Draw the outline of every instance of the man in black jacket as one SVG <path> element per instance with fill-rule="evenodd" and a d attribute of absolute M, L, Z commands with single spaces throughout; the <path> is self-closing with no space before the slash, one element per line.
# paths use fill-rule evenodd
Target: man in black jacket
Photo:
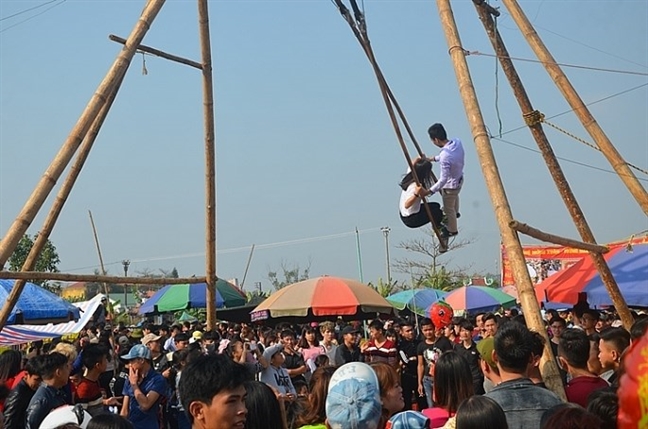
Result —
<path fill-rule="evenodd" d="M 4 415 L 4 429 L 23 429 L 26 424 L 26 410 L 29 403 L 42 381 L 40 374 L 43 357 L 45 355 L 39 355 L 28 360 L 25 366 L 26 375 L 10 393 L 5 402 Z"/>
<path fill-rule="evenodd" d="M 43 382 L 38 389 L 30 401 L 26 413 L 26 429 L 38 429 L 44 419 L 52 410 L 61 406 L 66 405 L 66 398 L 65 394 L 61 389 L 68 383 L 70 374 L 70 367 L 67 357 L 60 353 L 55 352 L 50 354 L 42 356 L 42 364 L 40 372 Z"/>
<path fill-rule="evenodd" d="M 335 365 L 340 366 L 350 362 L 361 362 L 364 360 L 360 350 L 357 344 L 357 338 L 359 331 L 351 326 L 347 326 L 341 331 L 343 341 L 336 350 L 335 361 Z"/>

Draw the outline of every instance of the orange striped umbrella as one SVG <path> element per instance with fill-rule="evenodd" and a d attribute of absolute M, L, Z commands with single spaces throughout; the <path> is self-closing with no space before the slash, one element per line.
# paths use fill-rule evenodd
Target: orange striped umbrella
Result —
<path fill-rule="evenodd" d="M 285 287 L 274 293 L 252 311 L 252 320 L 263 320 L 269 318 L 295 317 L 308 318 L 334 317 L 341 316 L 354 316 L 358 318 L 375 317 L 375 313 L 393 313 L 393 306 L 372 288 L 355 280 L 327 276 L 323 276 L 295 283 Z"/>

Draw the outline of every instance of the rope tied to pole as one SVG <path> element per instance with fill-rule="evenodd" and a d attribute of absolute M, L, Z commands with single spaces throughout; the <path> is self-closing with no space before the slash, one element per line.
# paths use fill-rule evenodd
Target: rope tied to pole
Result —
<path fill-rule="evenodd" d="M 540 124 L 545 121 L 544 120 L 545 116 L 544 114 L 537 110 L 533 110 L 533 111 L 523 114 L 523 117 L 527 126 L 532 127 Z"/>

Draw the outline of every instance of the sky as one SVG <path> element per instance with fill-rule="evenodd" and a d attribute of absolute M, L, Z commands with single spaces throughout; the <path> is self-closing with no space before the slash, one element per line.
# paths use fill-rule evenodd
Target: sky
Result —
<path fill-rule="evenodd" d="M 214 74 L 217 178 L 217 276 L 243 280 L 252 245 L 256 245 L 243 286 L 249 291 L 258 282 L 269 291 L 268 272 L 286 267 L 310 268 L 310 276 L 329 275 L 373 281 L 386 277 L 386 245 L 391 259 L 423 259 L 398 247 L 401 243 L 426 237 L 422 230 L 409 230 L 398 219 L 399 181 L 407 167 L 369 64 L 345 21 L 330 0 L 257 1 L 209 1 Z M 201 77 L 197 70 L 151 56 L 137 55 L 83 170 L 51 236 L 61 258 L 61 272 L 90 273 L 99 266 L 87 210 L 92 211 L 108 273 L 121 275 L 123 259 L 131 260 L 129 274 L 177 268 L 181 276 L 205 275 L 205 207 Z M 142 11 L 144 1 L 0 0 L 0 236 L 4 235 L 61 146 L 121 48 L 108 35 L 128 36 Z M 470 243 L 439 258 L 449 268 L 480 274 L 498 272 L 500 236 L 434 1 L 365 1 L 364 5 L 369 35 L 380 66 L 427 156 L 438 153 L 425 134 L 434 122 L 443 122 L 450 136 L 462 139 L 466 150 L 465 184 L 461 194 L 460 237 Z M 534 1 L 518 2 L 558 62 L 614 72 L 568 67 L 562 68 L 609 138 L 627 161 L 648 170 L 648 2 L 643 0 L 577 1 Z M 514 217 L 540 230 L 573 238 L 579 237 L 523 120 L 507 81 L 491 56 L 471 54 L 467 59 L 487 127 L 495 137 L 491 141 Z M 648 229 L 648 219 L 602 154 L 551 128 L 546 131 L 564 171 L 599 243 L 614 241 Z M 196 2 L 168 0 L 142 43 L 167 52 L 200 61 Z M 558 126 L 592 142 L 540 63 L 514 62 L 534 106 Z M 452 5 L 464 49 L 490 55 L 494 52 L 470 1 L 453 1 Z M 497 25 L 512 57 L 536 59 L 502 2 L 494 3 L 502 12 Z M 37 233 L 53 200 L 58 185 L 27 231 Z M 393 279 L 408 282 L 410 274 L 391 271 Z M 648 175 L 636 172 L 644 187 L 648 186 Z M 381 227 L 390 227 L 387 243 Z M 538 243 L 522 236 L 524 244 Z"/>

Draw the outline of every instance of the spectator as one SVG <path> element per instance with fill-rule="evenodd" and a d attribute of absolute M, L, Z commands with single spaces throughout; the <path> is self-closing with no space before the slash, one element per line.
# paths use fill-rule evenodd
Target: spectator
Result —
<path fill-rule="evenodd" d="M 331 363 L 335 363 L 336 357 L 336 350 L 338 346 L 337 342 L 335 340 L 335 326 L 333 322 L 328 321 L 320 324 L 319 328 L 322 339 L 321 343 L 320 343 L 323 348 L 326 355 L 328 356 Z"/>
<path fill-rule="evenodd" d="M 91 419 L 86 429 L 135 429 L 133 425 L 129 421 L 122 417 L 118 415 L 114 414 L 105 414 L 96 416 Z"/>
<path fill-rule="evenodd" d="M 315 328 L 308 327 L 303 330 L 301 337 L 297 343 L 297 347 L 300 351 L 305 362 L 314 361 L 316 357 L 324 353 L 324 348 L 320 345 Z"/>
<path fill-rule="evenodd" d="M 558 317 L 550 320 L 549 324 L 551 331 L 551 341 L 550 345 L 551 345 L 554 356 L 558 357 L 558 346 L 560 337 L 562 333 L 567 327 L 565 319 Z"/>
<path fill-rule="evenodd" d="M 500 326 L 494 338 L 494 351 L 493 357 L 498 367 L 501 383 L 493 388 L 486 396 L 492 398 L 501 406 L 505 413 L 509 429 L 525 429 L 538 427 L 542 415 L 544 411 L 560 403 L 560 399 L 551 391 L 534 385 L 528 377 L 528 365 L 532 358 L 532 350 L 533 336 L 526 326 L 513 322 L 509 322 Z"/>
<path fill-rule="evenodd" d="M 448 351 L 439 356 L 434 368 L 434 399 L 435 407 L 423 410 L 423 414 L 428 417 L 432 428 L 438 428 L 444 426 L 449 419 L 454 416 L 457 411 L 459 404 L 464 400 L 474 395 L 473 377 L 468 362 L 463 358 L 461 354 L 455 351 Z"/>
<path fill-rule="evenodd" d="M 408 321 L 401 322 L 401 339 L 398 345 L 401 374 L 401 383 L 405 404 L 405 410 L 411 410 L 413 402 L 417 402 L 419 409 L 423 409 L 426 405 L 426 401 L 418 395 L 418 362 L 417 349 L 419 342 L 415 337 L 414 327 L 412 322 Z"/>
<path fill-rule="evenodd" d="M 596 390 L 607 387 L 608 383 L 597 375 L 590 372 L 587 366 L 590 348 L 590 342 L 584 330 L 573 329 L 566 329 L 562 334 L 559 347 L 559 358 L 561 363 L 571 378 L 565 387 L 565 391 L 568 401 L 579 405 L 586 408 L 588 395 Z M 584 320 L 588 315 L 583 315 Z"/>
<path fill-rule="evenodd" d="M 612 388 L 594 391 L 589 395 L 587 410 L 601 419 L 602 423 L 599 429 L 617 429 L 617 419 L 619 407 L 618 397 L 615 390 Z"/>
<path fill-rule="evenodd" d="M 639 316 L 638 316 L 633 324 L 630 329 L 631 340 L 631 344 L 638 340 L 642 338 L 645 333 L 648 332 L 648 315 L 644 314 Z"/>
<path fill-rule="evenodd" d="M 25 367 L 26 373 L 17 385 L 11 391 L 5 402 L 4 417 L 4 429 L 24 429 L 26 420 L 26 410 L 31 400 L 41 383 L 42 379 L 40 374 L 43 360 L 43 355 L 37 355 L 27 361 Z"/>
<path fill-rule="evenodd" d="M 121 415 L 126 418 L 138 429 L 161 429 L 159 418 L 160 410 L 160 404 L 167 393 L 167 385 L 165 379 L 152 369 L 152 356 L 150 351 L 145 345 L 137 344 L 125 355 L 120 358 L 129 362 L 129 376 L 123 388 L 123 401 Z"/>
<path fill-rule="evenodd" d="M 303 429 L 318 429 L 325 424 L 326 414 L 325 405 L 330 381 L 336 369 L 333 367 L 325 367 L 323 368 L 318 368 L 313 374 L 310 381 L 310 392 L 305 412 L 298 418 L 297 426 Z"/>
<path fill-rule="evenodd" d="M 544 350 L 545 341 L 541 334 L 537 332 L 532 332 L 533 339 L 532 348 L 532 360 L 529 366 L 528 372 L 528 376 L 531 380 L 536 386 L 546 388 L 540 369 L 540 363 Z"/>
<path fill-rule="evenodd" d="M 483 316 L 484 328 L 484 338 L 494 337 L 497 331 L 498 327 L 498 323 L 496 315 L 492 313 L 488 313 Z"/>
<path fill-rule="evenodd" d="M 473 379 L 473 389 L 475 394 L 484 394 L 484 375 L 480 366 L 480 355 L 477 349 L 477 345 L 473 340 L 472 333 L 473 335 L 474 328 L 473 324 L 467 319 L 462 319 L 459 324 L 459 336 L 460 342 L 461 343 L 454 345 L 454 350 L 462 356 L 468 362 Z"/>
<path fill-rule="evenodd" d="M 152 358 L 152 366 L 155 371 L 162 374 L 165 378 L 169 379 L 169 374 L 167 370 L 171 367 L 166 356 L 162 351 L 162 346 L 161 341 L 162 337 L 153 333 L 148 333 L 142 338 L 141 343 L 150 350 Z"/>
<path fill-rule="evenodd" d="M 600 315 L 598 311 L 594 309 L 587 308 L 583 310 L 583 315 L 579 318 L 581 327 L 587 335 L 590 335 L 596 333 L 596 326 L 600 318 Z"/>
<path fill-rule="evenodd" d="M 599 353 L 598 357 L 604 372 L 600 376 L 610 384 L 616 382 L 619 368 L 621 361 L 621 357 L 630 344 L 630 333 L 623 328 L 608 328 L 600 333 L 599 348 Z"/>
<path fill-rule="evenodd" d="M 396 368 L 398 363 L 397 356 L 397 348 L 395 343 L 386 339 L 384 332 L 383 323 L 379 320 L 374 320 L 369 324 L 370 340 L 364 343 L 361 347 L 361 351 L 365 358 L 364 360 L 369 363 L 374 362 L 384 362 Z"/>
<path fill-rule="evenodd" d="M 83 408 L 93 417 L 105 412 L 105 407 L 118 405 L 117 401 L 114 397 L 109 399 L 104 399 L 103 394 L 99 380 L 100 375 L 104 372 L 107 365 L 107 361 L 108 351 L 102 346 L 93 344 L 88 346 L 83 353 L 83 365 L 86 369 L 86 373 L 77 385 L 75 399 L 75 404 L 81 404 Z"/>
<path fill-rule="evenodd" d="M 386 427 L 393 429 L 430 429 L 430 419 L 418 411 L 407 410 L 396 414 L 389 419 Z"/>
<path fill-rule="evenodd" d="M 480 355 L 480 368 L 484 376 L 484 389 L 485 393 L 489 392 L 497 385 L 501 382 L 501 380 L 498 367 L 493 358 L 494 346 L 494 337 L 489 337 L 481 340 L 477 345 L 477 349 Z"/>
<path fill-rule="evenodd" d="M 482 429 L 486 428 L 499 429 L 510 429 L 505 413 L 501 406 L 494 400 L 486 396 L 472 396 L 461 403 L 458 408 L 455 419 L 456 429 Z M 447 424 L 444 429 L 449 427 Z M 528 429 L 533 428 L 531 425 Z"/>
<path fill-rule="evenodd" d="M 177 350 L 175 343 L 175 336 L 181 332 L 181 326 L 177 324 L 175 324 L 171 326 L 170 333 L 170 337 L 166 340 L 164 344 L 164 348 L 166 352 L 173 352 Z"/>
<path fill-rule="evenodd" d="M 243 428 L 246 421 L 247 409 L 245 403 L 246 392 L 244 383 L 249 379 L 249 374 L 244 367 L 221 355 L 209 355 L 200 357 L 186 366 L 178 387 L 182 405 L 186 412 L 193 429 L 226 429 Z"/>
<path fill-rule="evenodd" d="M 46 416 L 53 410 L 59 407 L 67 404 L 65 393 L 61 390 L 64 386 L 68 385 L 70 372 L 70 365 L 67 357 L 60 353 L 56 352 L 51 353 L 43 356 L 40 368 L 40 374 L 43 381 L 30 401 L 26 411 L 26 429 L 38 429 Z"/>
<path fill-rule="evenodd" d="M 543 417 L 540 429 L 585 429 L 600 428 L 601 420 L 596 416 L 579 406 L 572 404 L 561 404 L 549 410 L 545 413 L 547 417 Z"/>
<path fill-rule="evenodd" d="M 88 425 L 92 418 L 80 405 L 70 406 L 72 405 L 66 405 L 57 408 L 47 415 L 43 420 L 38 429 L 87 429 Z"/>
<path fill-rule="evenodd" d="M 247 380 L 244 384 L 246 394 L 245 401 L 245 406 L 247 410 L 245 429 L 284 429 L 282 420 L 281 405 L 272 389 L 264 383 L 255 381 Z"/>
<path fill-rule="evenodd" d="M 269 363 L 268 367 L 262 371 L 259 379 L 268 385 L 281 395 L 290 400 L 295 400 L 297 393 L 287 370 L 283 366 L 285 359 L 284 354 L 282 351 L 284 346 L 279 344 L 265 348 L 264 357 Z"/>
<path fill-rule="evenodd" d="M 351 326 L 347 326 L 342 329 L 341 333 L 343 341 L 336 350 L 335 359 L 335 365 L 338 366 L 353 362 L 363 362 L 363 357 L 357 343 L 358 330 Z"/>
<path fill-rule="evenodd" d="M 370 365 L 376 374 L 379 383 L 380 391 L 380 396 L 382 404 L 382 415 L 380 427 L 383 428 L 389 418 L 398 412 L 402 411 L 404 407 L 403 393 L 399 377 L 395 369 L 390 365 L 384 362 L 375 362 Z"/>
<path fill-rule="evenodd" d="M 178 351 L 188 347 L 189 345 L 189 340 L 190 338 L 188 334 L 184 332 L 181 332 L 174 336 L 174 342 L 176 350 L 174 351 Z"/>
<path fill-rule="evenodd" d="M 446 351 L 452 350 L 453 346 L 448 339 L 441 335 L 437 336 L 434 325 L 431 320 L 427 318 L 423 318 L 419 324 L 420 324 L 424 339 L 418 346 L 417 351 L 417 367 L 418 389 L 419 395 L 425 395 L 427 400 L 428 408 L 433 408 L 433 383 L 434 365 L 440 354 Z"/>
<path fill-rule="evenodd" d="M 285 329 L 281 333 L 281 340 L 284 347 L 283 351 L 284 359 L 284 363 L 283 365 L 287 371 L 293 383 L 299 380 L 305 383 L 306 381 L 305 375 L 309 370 L 301 353 L 298 353 L 295 347 L 296 345 L 295 335 L 293 331 Z"/>
<path fill-rule="evenodd" d="M 484 322 L 483 318 L 486 313 L 482 312 L 478 312 L 475 316 L 475 329 L 473 333 L 473 341 L 478 342 L 482 339 L 483 339 L 484 333 Z"/>
<path fill-rule="evenodd" d="M 344 365 L 337 369 L 330 380 L 326 404 L 327 426 L 331 429 L 346 429 L 351 428 L 378 429 L 381 416 L 380 388 L 376 374 L 368 365 L 358 362 L 353 362 Z"/>

